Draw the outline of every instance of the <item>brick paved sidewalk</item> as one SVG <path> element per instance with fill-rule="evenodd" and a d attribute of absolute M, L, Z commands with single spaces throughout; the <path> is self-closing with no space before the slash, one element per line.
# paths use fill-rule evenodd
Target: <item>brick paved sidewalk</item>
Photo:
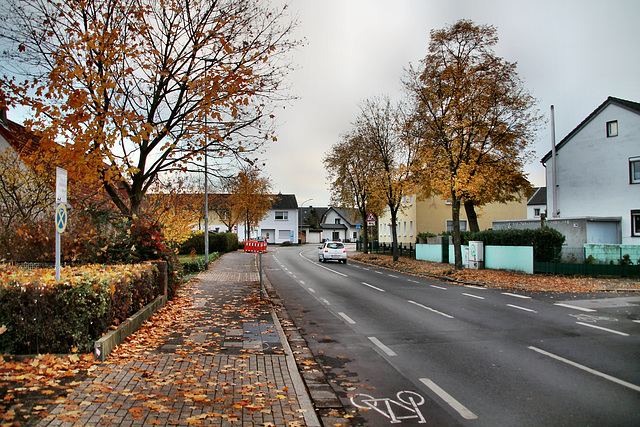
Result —
<path fill-rule="evenodd" d="M 225 255 L 206 272 L 197 276 L 200 280 L 186 287 L 182 296 L 160 311 L 124 344 L 116 349 L 105 363 L 98 365 L 85 381 L 73 383 L 73 391 L 50 411 L 48 416 L 34 425 L 43 426 L 103 425 L 134 426 L 159 425 L 214 425 L 315 426 L 319 424 L 295 366 L 295 362 L 281 341 L 284 336 L 276 316 L 272 314 L 271 306 L 260 301 L 255 255 L 236 252 Z"/>

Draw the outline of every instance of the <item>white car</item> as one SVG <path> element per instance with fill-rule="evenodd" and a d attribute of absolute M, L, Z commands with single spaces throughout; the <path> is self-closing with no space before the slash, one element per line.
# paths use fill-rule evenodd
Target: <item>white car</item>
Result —
<path fill-rule="evenodd" d="M 328 260 L 336 260 L 340 262 L 347 263 L 347 250 L 342 242 L 332 241 L 326 241 L 323 245 L 319 247 L 318 258 L 320 262 L 325 262 Z"/>

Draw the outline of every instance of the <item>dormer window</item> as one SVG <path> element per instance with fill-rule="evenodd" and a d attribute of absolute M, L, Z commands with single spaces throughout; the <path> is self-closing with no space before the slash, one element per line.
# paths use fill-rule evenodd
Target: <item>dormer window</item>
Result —
<path fill-rule="evenodd" d="M 606 133 L 607 137 L 614 137 L 618 135 L 618 122 L 616 121 L 610 121 L 606 123 Z"/>

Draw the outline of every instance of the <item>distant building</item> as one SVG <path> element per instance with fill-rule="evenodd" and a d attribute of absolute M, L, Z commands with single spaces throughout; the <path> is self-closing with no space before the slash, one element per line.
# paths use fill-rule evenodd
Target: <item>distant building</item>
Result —
<path fill-rule="evenodd" d="M 424 200 L 416 200 L 415 196 L 406 196 L 403 201 L 401 210 L 398 214 L 397 223 L 397 230 L 398 242 L 405 245 L 416 243 L 418 233 L 442 234 L 440 233 L 453 230 L 453 224 L 450 201 L 444 200 L 437 196 L 431 197 Z M 527 214 L 527 208 L 526 199 L 523 198 L 517 201 L 504 203 L 493 203 L 476 208 L 480 230 L 490 229 L 495 219 L 509 219 L 524 218 Z M 379 242 L 388 244 L 392 242 L 392 234 L 391 219 L 389 214 L 387 210 L 379 217 L 378 232 Z M 468 231 L 468 223 L 464 206 L 460 213 L 460 223 L 461 231 Z"/>

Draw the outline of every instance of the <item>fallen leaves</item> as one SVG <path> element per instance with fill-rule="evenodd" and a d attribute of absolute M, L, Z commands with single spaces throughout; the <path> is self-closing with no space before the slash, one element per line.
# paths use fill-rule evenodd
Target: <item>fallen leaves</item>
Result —
<path fill-rule="evenodd" d="M 533 275 L 521 273 L 489 269 L 479 270 L 467 269 L 455 271 L 452 265 L 402 258 L 395 262 L 390 255 L 359 254 L 351 256 L 352 259 L 369 264 L 420 275 L 444 277 L 457 281 L 491 287 L 516 290 L 535 291 L 568 292 L 574 293 L 619 290 L 640 290 L 640 279 L 560 276 L 539 274 Z"/>

